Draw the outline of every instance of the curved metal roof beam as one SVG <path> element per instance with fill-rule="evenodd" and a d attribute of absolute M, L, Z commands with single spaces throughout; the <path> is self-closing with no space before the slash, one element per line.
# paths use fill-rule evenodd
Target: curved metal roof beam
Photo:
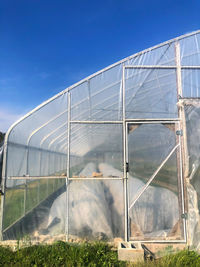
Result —
<path fill-rule="evenodd" d="M 60 150 L 61 152 L 64 147 L 68 147 L 68 142 L 66 142 L 60 146 Z"/>
<path fill-rule="evenodd" d="M 66 134 L 66 131 L 64 132 L 63 133 L 59 135 L 50 142 L 48 146 L 48 149 L 51 149 L 49 148 L 53 145 L 52 144 L 56 142 L 56 140 L 57 140 L 61 137 Z"/>
<path fill-rule="evenodd" d="M 47 139 L 53 134 L 57 131 L 69 123 L 67 122 L 63 124 L 62 125 L 55 129 L 43 138 L 40 143 L 40 148 L 42 145 L 45 141 Z"/>
<path fill-rule="evenodd" d="M 58 144 L 59 144 L 66 140 L 66 136 L 65 136 L 60 140 L 59 140 L 55 146 L 56 146 L 57 149 Z"/>
<path fill-rule="evenodd" d="M 27 144 L 28 146 L 30 142 L 32 137 L 38 132 L 49 124 L 54 121 L 60 117 L 68 111 L 68 109 L 65 110 L 61 113 L 57 115 L 42 125 L 33 131 L 29 136 L 27 140 Z"/>

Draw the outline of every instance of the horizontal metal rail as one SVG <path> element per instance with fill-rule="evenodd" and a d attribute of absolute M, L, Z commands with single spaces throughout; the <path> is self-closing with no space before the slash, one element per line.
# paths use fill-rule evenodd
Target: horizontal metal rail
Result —
<path fill-rule="evenodd" d="M 127 119 L 124 121 L 129 122 L 147 122 L 145 121 L 150 122 L 157 122 L 155 121 L 162 122 L 176 122 L 181 120 L 178 118 L 158 118 L 148 119 L 142 118 L 140 119 Z M 121 124 L 124 122 L 122 121 L 85 121 L 77 120 L 73 120 L 71 121 L 70 122 L 70 123 L 75 124 Z"/>
<path fill-rule="evenodd" d="M 168 65 L 124 65 L 124 68 L 127 69 L 176 69 L 177 67 L 178 66 Z"/>
<path fill-rule="evenodd" d="M 200 97 L 181 97 L 178 99 L 183 100 L 200 100 Z"/>
<path fill-rule="evenodd" d="M 11 180 L 28 180 L 45 179 L 65 179 L 68 177 L 66 176 L 11 176 L 6 179 Z M 81 181 L 88 180 L 122 180 L 123 178 L 124 177 L 119 178 L 121 177 L 70 177 L 72 178 L 68 178 L 68 180 L 83 180 Z"/>
<path fill-rule="evenodd" d="M 127 122 L 127 124 L 174 124 L 178 122 L 176 121 L 153 121 L 155 122 L 151 121 L 132 121 L 134 122 L 129 121 L 131 122 Z"/>
<path fill-rule="evenodd" d="M 70 123 L 75 124 L 82 124 L 80 123 L 85 124 L 121 124 L 124 122 L 122 121 L 87 121 L 73 120 L 74 121 L 70 121 Z"/>
<path fill-rule="evenodd" d="M 198 69 L 196 70 L 200 69 L 200 66 L 185 66 L 181 65 L 180 68 L 183 69 L 194 69 L 192 70 Z"/>
<path fill-rule="evenodd" d="M 95 180 L 93 181 L 98 180 L 122 180 L 125 178 L 120 177 L 122 178 L 118 177 L 90 177 L 92 178 L 88 177 L 86 177 L 80 178 L 82 177 L 79 177 L 75 178 L 70 178 L 67 180 L 82 180 L 80 181 L 89 180 Z"/>
<path fill-rule="evenodd" d="M 180 121 L 179 117 L 178 119 L 126 119 L 126 122 L 129 123 L 153 123 L 153 124 L 158 123 L 176 123 Z"/>
<path fill-rule="evenodd" d="M 177 69 L 177 66 L 169 65 L 125 65 L 124 68 L 129 69 Z M 182 66 L 181 64 L 180 68 L 183 69 L 200 69 L 200 66 L 196 65 L 198 66 Z"/>
<path fill-rule="evenodd" d="M 66 176 L 11 176 L 6 179 L 11 180 L 29 180 L 44 179 L 62 179 L 60 178 L 64 179 L 68 177 Z"/>
<path fill-rule="evenodd" d="M 156 240 L 158 239 L 152 240 L 154 239 L 150 240 L 135 240 L 135 239 L 134 237 L 130 237 L 129 239 L 130 241 L 134 241 L 134 243 L 145 243 L 143 244 L 148 243 L 179 243 L 177 244 L 182 243 L 186 243 L 186 240 L 182 239 L 183 240 L 179 239 L 181 240 L 169 240 L 171 239 L 165 240 Z"/>
<path fill-rule="evenodd" d="M 31 149 L 39 151 L 48 152 L 48 153 L 57 154 L 61 155 L 66 156 L 66 154 L 61 152 L 47 149 L 33 146 L 28 145 L 30 146 L 28 146 L 24 144 L 17 143 L 11 142 L 9 140 L 8 145 L 12 145 L 16 147 L 22 147 L 26 149 Z"/>

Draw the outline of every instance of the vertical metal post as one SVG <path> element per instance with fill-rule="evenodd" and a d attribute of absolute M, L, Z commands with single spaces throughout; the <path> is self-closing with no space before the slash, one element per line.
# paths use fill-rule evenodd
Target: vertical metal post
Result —
<path fill-rule="evenodd" d="M 24 217 L 26 214 L 26 208 L 27 194 L 27 179 L 25 179 L 25 183 L 24 196 Z M 29 147 L 27 147 L 27 151 L 26 158 L 27 162 L 26 163 L 26 174 L 28 177 L 29 173 Z"/>
<path fill-rule="evenodd" d="M 127 162 L 126 153 L 126 122 L 125 117 L 126 119 L 125 108 L 125 67 L 123 63 L 122 72 L 122 95 L 123 102 L 122 100 L 123 106 L 122 105 L 123 117 L 123 148 L 124 170 L 123 174 L 124 190 L 124 216 L 125 238 L 125 242 L 129 241 L 128 240 L 128 198 L 127 181 L 127 177 L 126 166 Z"/>
<path fill-rule="evenodd" d="M 40 149 L 39 154 L 39 176 L 42 176 L 41 167 L 42 169 L 42 152 Z M 38 204 L 40 201 L 40 179 L 38 179 Z"/>
<path fill-rule="evenodd" d="M 127 167 L 126 169 L 126 194 L 127 198 L 126 196 L 126 201 L 127 205 L 126 203 L 127 217 L 127 238 L 128 240 L 126 241 L 129 241 L 130 233 L 131 233 L 129 213 L 129 205 L 130 207 L 129 202 L 130 204 L 129 199 L 129 190 L 128 192 L 129 186 L 129 182 L 128 178 Z M 126 164 L 129 164 L 128 153 L 128 124 L 126 121 L 126 136 L 125 134 L 126 138 L 126 142 L 125 146 L 126 145 L 125 149 L 127 150 L 125 151 L 126 157 Z"/>
<path fill-rule="evenodd" d="M 71 95 L 69 91 L 68 93 L 68 126 L 67 141 L 68 145 L 67 150 L 67 170 L 66 187 L 66 228 L 65 226 L 66 241 L 70 240 L 69 239 L 69 186 L 70 168 L 70 136 L 71 128 L 70 130 L 71 124 L 70 125 L 71 115 Z"/>
<path fill-rule="evenodd" d="M 182 212 L 185 213 L 185 200 L 186 194 L 184 192 L 184 185 L 183 181 L 184 175 L 182 167 L 183 165 L 183 163 L 182 148 L 180 144 L 179 150 L 180 164 L 181 165 L 180 172 L 180 185 L 181 189 L 182 203 L 181 202 L 182 206 Z M 184 217 L 183 230 L 184 238 L 186 241 L 187 242 L 188 237 L 187 239 L 186 226 L 186 220 Z M 181 137 L 179 134 L 179 143 L 181 144 Z M 179 130 L 181 130 L 181 127 L 179 122 Z"/>
<path fill-rule="evenodd" d="M 185 200 L 184 187 L 183 178 L 184 178 L 188 177 L 189 171 L 189 163 L 188 154 L 187 139 L 186 124 L 184 107 L 182 105 L 178 105 L 178 115 L 180 119 L 180 121 L 181 127 L 183 131 L 183 135 L 182 139 L 179 135 L 179 141 L 181 145 L 181 148 L 179 152 L 180 156 L 180 161 L 178 162 L 179 166 L 176 166 L 180 169 L 178 171 L 179 173 L 179 184 L 181 188 L 181 205 L 182 213 L 185 213 Z M 182 89 L 181 64 L 180 47 L 180 43 L 177 41 L 175 44 L 175 48 L 176 68 L 177 90 L 177 100 L 179 103 L 179 99 L 183 97 Z M 183 218 L 183 230 L 184 238 L 187 242 L 186 225 L 186 220 L 187 219 Z M 183 152 L 183 156 L 182 158 L 182 154 Z"/>
<path fill-rule="evenodd" d="M 48 153 L 47 168 L 48 172 L 48 176 L 52 175 L 51 174 L 50 172 L 51 162 L 51 154 L 49 151 Z M 46 191 L 47 189 L 47 197 L 49 194 L 49 180 L 47 177 Z"/>
<path fill-rule="evenodd" d="M 37 183 L 38 183 L 37 196 L 37 202 L 39 205 L 40 199 L 40 179 L 38 179 Z"/>
<path fill-rule="evenodd" d="M 185 115 L 184 106 L 180 105 L 178 107 L 178 113 L 183 131 L 183 140 L 184 158 L 184 177 L 188 177 L 189 173 L 189 167 L 188 152 L 187 139 L 186 122 Z M 180 47 L 180 46 L 179 42 L 176 42 L 175 45 L 176 64 L 176 68 L 177 84 L 177 101 L 179 101 L 180 96 L 181 98 L 183 97 L 182 86 L 182 81 L 181 66 Z"/>
<path fill-rule="evenodd" d="M 7 170 L 7 166 L 8 150 L 8 146 L 7 142 L 8 136 L 6 136 L 5 139 L 4 144 L 3 161 L 2 176 L 2 180 L 1 184 L 2 188 L 1 189 L 3 193 L 3 195 L 1 195 L 1 202 L 0 219 L 0 240 L 3 241 L 3 222 L 5 202 L 6 190 L 5 191 L 6 187 Z"/>
<path fill-rule="evenodd" d="M 92 116 L 92 108 L 91 95 L 90 84 L 90 80 L 87 81 L 88 87 L 88 93 L 89 107 L 89 120 L 91 120 Z"/>
<path fill-rule="evenodd" d="M 42 164 L 41 165 L 42 159 L 42 152 L 43 151 L 39 150 L 39 176 L 42 176 L 41 172 Z"/>
<path fill-rule="evenodd" d="M 52 162 L 53 166 L 53 172 L 55 175 L 56 171 L 56 156 L 54 152 L 53 155 L 53 164 Z M 53 193 L 55 189 L 55 184 L 56 182 L 54 178 L 53 180 L 53 191 L 52 189 Z M 50 193 L 51 195 L 51 190 Z"/>

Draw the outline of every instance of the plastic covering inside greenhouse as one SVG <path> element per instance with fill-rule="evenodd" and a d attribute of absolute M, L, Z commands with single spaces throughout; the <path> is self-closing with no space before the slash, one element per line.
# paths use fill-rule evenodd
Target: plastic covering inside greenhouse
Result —
<path fill-rule="evenodd" d="M 71 86 L 40 105 L 10 127 L 5 137 L 1 189 L 1 240 L 16 240 L 27 235 L 33 240 L 65 239 L 69 240 L 96 240 L 111 241 L 115 240 L 183 243 L 200 248 L 200 219 L 199 215 L 200 203 L 200 30 L 171 40 L 126 58 L 94 74 Z"/>

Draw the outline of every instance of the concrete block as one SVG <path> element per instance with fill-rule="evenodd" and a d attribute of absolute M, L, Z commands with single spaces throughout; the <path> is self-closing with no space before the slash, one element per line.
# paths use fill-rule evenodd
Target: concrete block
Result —
<path fill-rule="evenodd" d="M 125 261 L 136 262 L 140 261 L 144 261 L 144 252 L 143 248 L 142 248 L 140 243 L 126 242 L 119 242 L 118 249 L 118 260 Z"/>

